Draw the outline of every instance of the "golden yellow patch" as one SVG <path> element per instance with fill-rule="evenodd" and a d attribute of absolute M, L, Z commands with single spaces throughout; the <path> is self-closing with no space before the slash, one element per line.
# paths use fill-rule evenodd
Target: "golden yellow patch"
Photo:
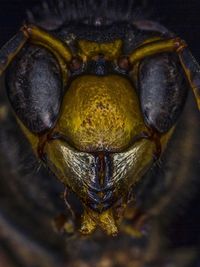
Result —
<path fill-rule="evenodd" d="M 115 75 L 111 75 L 104 77 L 99 77 L 90 75 L 78 77 L 74 80 L 66 93 L 63 101 L 61 113 L 55 130 L 65 135 L 76 148 L 83 151 L 96 151 L 101 150 L 118 151 L 129 146 L 135 136 L 146 129 L 143 120 L 141 112 L 139 107 L 138 98 L 134 89 L 130 82 L 126 79 L 120 76 Z"/>
<path fill-rule="evenodd" d="M 78 43 L 80 50 L 80 55 L 82 58 L 86 57 L 86 59 L 90 59 L 94 56 L 100 54 L 104 54 L 107 59 L 113 60 L 117 58 L 120 54 L 122 46 L 122 42 L 121 40 L 117 40 L 113 42 L 107 43 L 101 43 L 93 42 L 85 40 L 80 40 Z"/>

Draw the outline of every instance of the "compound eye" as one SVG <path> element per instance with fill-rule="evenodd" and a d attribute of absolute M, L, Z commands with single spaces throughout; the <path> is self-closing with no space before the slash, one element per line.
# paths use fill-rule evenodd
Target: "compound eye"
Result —
<path fill-rule="evenodd" d="M 126 72 L 130 71 L 131 67 L 131 65 L 128 58 L 129 57 L 123 56 L 119 58 L 118 61 L 118 65 L 121 70 Z"/>
<path fill-rule="evenodd" d="M 10 67 L 6 76 L 7 88 L 8 96 L 11 104 L 17 116 L 30 131 L 34 133 L 41 133 L 54 127 L 59 114 L 62 98 L 62 77 L 59 65 L 57 61 L 51 53 L 46 50 L 46 49 L 34 46 L 29 46 L 24 49 Z"/>
<path fill-rule="evenodd" d="M 155 129 L 161 133 L 165 133 L 170 130 L 170 128 L 174 126 L 183 108 L 186 99 L 188 86 L 185 76 L 179 61 L 176 55 L 172 54 L 162 54 L 149 58 L 147 58 L 141 62 L 139 72 L 139 87 L 141 107 L 143 112 L 145 121 L 147 125 Z"/>
<path fill-rule="evenodd" d="M 82 59 L 80 57 L 76 56 L 77 57 L 73 57 L 70 64 L 69 69 L 70 67 L 71 72 L 75 72 L 81 70 L 83 63 Z"/>

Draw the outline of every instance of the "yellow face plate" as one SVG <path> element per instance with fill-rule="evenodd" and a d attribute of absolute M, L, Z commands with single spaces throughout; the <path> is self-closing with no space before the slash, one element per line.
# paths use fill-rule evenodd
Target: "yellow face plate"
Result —
<path fill-rule="evenodd" d="M 113 151 L 119 151 L 129 146 L 135 136 L 146 129 L 139 106 L 138 98 L 130 82 L 121 76 L 113 75 L 102 77 L 89 75 L 76 78 L 72 83 L 65 95 L 62 106 L 61 114 L 55 130 L 67 137 L 70 142 L 79 150 L 88 152 L 104 150 Z"/>

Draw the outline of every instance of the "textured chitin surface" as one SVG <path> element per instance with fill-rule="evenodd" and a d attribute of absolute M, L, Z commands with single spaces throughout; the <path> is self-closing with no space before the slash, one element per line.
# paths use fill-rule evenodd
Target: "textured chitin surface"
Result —
<path fill-rule="evenodd" d="M 141 114 L 136 94 L 129 80 L 116 75 L 112 75 L 101 77 L 89 75 L 85 76 L 79 77 L 73 81 L 66 94 L 62 105 L 62 109 L 60 119 L 58 122 L 57 131 L 68 137 L 70 142 L 74 144 L 76 148 L 85 151 L 109 150 L 108 151 L 120 150 L 130 145 L 135 135 L 139 134 L 145 127 L 141 119 Z"/>

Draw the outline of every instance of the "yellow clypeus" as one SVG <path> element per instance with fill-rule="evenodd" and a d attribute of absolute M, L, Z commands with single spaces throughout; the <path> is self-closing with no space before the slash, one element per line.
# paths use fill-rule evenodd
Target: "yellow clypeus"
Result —
<path fill-rule="evenodd" d="M 73 144 L 78 149 L 84 151 L 96 151 L 100 150 L 117 151 L 124 149 L 130 145 L 134 136 L 142 132 L 145 128 L 140 109 L 137 95 L 128 79 L 116 75 L 112 75 L 101 77 L 90 75 L 77 77 L 71 84 L 64 97 L 60 117 L 55 130 L 68 138 L 69 142 Z"/>

